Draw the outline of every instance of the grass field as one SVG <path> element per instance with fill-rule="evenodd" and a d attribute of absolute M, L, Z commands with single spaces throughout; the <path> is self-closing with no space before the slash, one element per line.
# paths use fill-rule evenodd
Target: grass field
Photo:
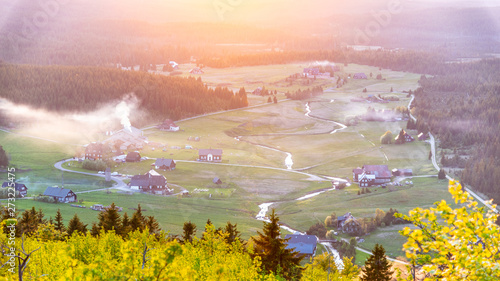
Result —
<path fill-rule="evenodd" d="M 324 85 L 325 93 L 308 101 L 285 101 L 282 94 L 278 95 L 279 103 L 266 104 L 267 97 L 260 97 L 249 94 L 250 104 L 262 106 L 198 117 L 176 123 L 182 128 L 180 132 L 167 132 L 151 129 L 143 131 L 149 140 L 166 144 L 165 150 L 146 146 L 140 155 L 152 158 L 164 157 L 178 160 L 175 171 L 157 171 L 166 176 L 169 185 L 185 188 L 190 191 L 190 197 L 171 196 L 167 197 L 142 194 L 125 194 L 114 190 L 78 194 L 85 206 L 115 203 L 130 214 L 139 202 L 146 210 L 145 215 L 155 215 L 163 229 L 180 235 L 184 221 L 191 221 L 198 225 L 198 235 L 209 217 L 218 228 L 228 221 L 236 224 L 246 239 L 262 228 L 262 222 L 255 220 L 259 203 L 273 202 L 281 221 L 300 231 L 304 231 L 317 222 L 323 222 L 326 216 L 334 212 L 339 216 L 349 211 L 356 217 L 373 217 L 376 207 L 385 211 L 393 207 L 404 214 L 416 207 L 428 207 L 440 199 L 450 200 L 446 182 L 431 178 L 413 178 L 414 187 L 404 187 L 392 192 L 379 188 L 369 194 L 357 196 L 358 188 L 356 184 L 339 191 L 330 191 L 300 202 L 294 200 L 313 191 L 331 187 L 330 181 L 313 181 L 306 175 L 285 169 L 286 152 L 292 153 L 293 168 L 317 175 L 351 178 L 353 168 L 367 164 L 386 164 L 390 168 L 412 168 L 415 175 L 436 174 L 428 158 L 430 145 L 421 141 L 403 145 L 380 145 L 380 136 L 389 129 L 395 136 L 407 122 L 363 122 L 331 134 L 332 130 L 341 128 L 334 123 L 305 116 L 307 102 L 314 116 L 343 123 L 346 117 L 365 113 L 368 107 L 379 109 L 389 109 L 408 104 L 409 98 L 401 92 L 416 88 L 419 75 L 351 64 L 344 68 L 344 73 L 362 72 L 382 75 L 385 80 L 371 78 L 364 80 L 351 79 L 340 89 L 333 88 L 332 79 L 318 79 L 307 86 Z M 11 156 L 11 163 L 19 168 L 32 170 L 15 175 L 19 180 L 28 185 L 30 195 L 41 193 L 48 185 L 61 185 L 61 172 L 52 167 L 55 162 L 73 156 L 76 147 L 42 141 L 0 132 L 0 143 Z M 210 86 L 224 85 L 236 89 L 243 87 L 249 91 L 261 85 L 281 93 L 307 87 L 294 84 L 290 86 L 283 82 L 289 75 L 300 72 L 308 63 L 220 69 L 205 69 L 202 79 Z M 18 199 L 18 209 L 42 208 L 48 218 L 60 208 L 66 222 L 76 213 L 90 226 L 97 218 L 97 212 L 88 209 L 78 209 L 65 204 L 52 204 Z M 401 248 L 404 239 L 397 234 L 399 226 L 380 229 L 368 236 L 360 246 L 370 250 L 375 243 L 383 244 L 393 256 L 402 255 Z M 101 178 L 68 173 L 64 174 L 64 186 L 75 191 L 82 191 L 104 188 L 105 184 Z M 116 164 L 111 170 L 128 175 L 144 173 L 151 169 L 154 160 L 146 160 L 139 163 Z M 222 164 L 197 163 L 198 149 L 204 148 L 223 149 Z M 351 102 L 351 98 L 366 97 L 370 94 L 399 96 L 400 101 L 383 104 Z M 72 162 L 64 168 L 82 171 L 80 164 Z M 223 182 L 222 188 L 212 183 L 213 177 L 219 177 Z M 188 137 L 200 137 L 200 142 L 189 141 Z M 194 149 L 184 149 L 188 144 Z M 365 87 L 368 93 L 361 93 Z"/>

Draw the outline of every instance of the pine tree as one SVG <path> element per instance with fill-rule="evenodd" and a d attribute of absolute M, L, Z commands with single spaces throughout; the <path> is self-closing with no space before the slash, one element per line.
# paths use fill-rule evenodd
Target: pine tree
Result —
<path fill-rule="evenodd" d="M 391 280 L 393 272 L 390 269 L 391 267 L 385 255 L 385 250 L 382 245 L 376 244 L 374 250 L 373 248 L 372 255 L 365 261 L 365 265 L 362 271 L 362 275 L 360 278 L 361 281 L 387 281 Z"/>
<path fill-rule="evenodd" d="M 147 216 L 145 223 L 145 224 L 148 229 L 150 234 L 158 234 L 161 230 L 161 229 L 158 222 L 154 217 L 155 216 Z"/>
<path fill-rule="evenodd" d="M 139 203 L 137 209 L 134 213 L 131 220 L 130 221 L 129 226 L 130 224 L 130 229 L 131 231 L 140 230 L 140 231 L 144 230 L 145 226 L 145 218 L 142 213 L 142 209 L 140 205 Z"/>
<path fill-rule="evenodd" d="M 54 228 L 56 230 L 60 232 L 64 232 L 65 231 L 65 227 L 63 222 L 63 218 L 61 214 L 60 209 L 58 209 L 55 217 Z"/>
<path fill-rule="evenodd" d="M 258 232 L 258 237 L 253 239 L 256 246 L 255 253 L 253 254 L 254 258 L 257 256 L 261 259 L 263 271 L 267 273 L 273 272 L 279 274 L 288 280 L 295 279 L 300 277 L 300 263 L 303 257 L 296 254 L 299 254 L 291 249 L 285 249 L 288 239 L 282 239 L 280 236 L 280 227 L 278 223 L 279 217 L 275 215 L 275 210 L 273 209 L 269 218 L 270 222 L 264 222 L 263 233 Z"/>
<path fill-rule="evenodd" d="M 126 236 L 130 231 L 130 221 L 127 213 L 124 213 L 122 220 L 122 227 L 121 231 L 123 236 Z"/>
<path fill-rule="evenodd" d="M 446 174 L 444 170 L 442 169 L 441 168 L 438 174 L 438 179 L 444 179 L 446 178 Z"/>
<path fill-rule="evenodd" d="M 237 229 L 237 224 L 232 224 L 228 221 L 224 230 L 224 231 L 227 235 L 225 238 L 226 243 L 230 244 L 236 241 L 237 240 L 241 240 L 241 235 L 239 231 Z"/>
<path fill-rule="evenodd" d="M 183 226 L 183 232 L 182 239 L 184 243 L 188 242 L 192 242 L 194 236 L 196 232 L 196 225 L 193 223 L 189 222 L 185 222 Z"/>
<path fill-rule="evenodd" d="M 31 235 L 35 233 L 39 225 L 39 221 L 38 213 L 33 206 L 30 210 L 26 210 L 21 214 L 21 218 L 19 219 L 18 228 L 19 228 L 21 233 L 27 235 Z"/>
<path fill-rule="evenodd" d="M 83 234 L 85 234 L 87 230 L 87 228 L 86 230 L 87 225 L 84 225 L 80 220 L 77 214 L 75 212 L 75 214 L 71 220 L 69 221 L 67 229 L 67 233 L 70 237 L 74 232 L 79 232 Z"/>
<path fill-rule="evenodd" d="M 122 226 L 120 215 L 118 213 L 118 209 L 114 203 L 112 203 L 109 208 L 99 214 L 99 226 L 100 228 L 106 230 L 104 231 L 109 231 L 114 229 L 117 234 L 121 234 Z"/>

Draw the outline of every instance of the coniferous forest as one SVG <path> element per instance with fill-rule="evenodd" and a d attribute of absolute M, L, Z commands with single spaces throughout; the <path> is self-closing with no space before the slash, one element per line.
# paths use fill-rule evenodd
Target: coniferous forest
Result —
<path fill-rule="evenodd" d="M 0 66 L 0 97 L 5 98 L 15 103 L 22 104 L 58 112 L 84 112 L 93 110 L 100 105 L 120 99 L 127 95 L 132 94 L 139 99 L 139 107 L 161 120 L 167 117 L 175 120 L 185 117 L 197 115 L 215 111 L 244 107 L 248 105 L 246 94 L 239 93 L 236 95 L 226 88 L 210 88 L 204 85 L 201 78 L 190 78 L 171 77 L 149 74 L 145 72 L 129 72 L 115 69 L 94 67 L 46 66 L 14 65 L 4 64 Z"/>
<path fill-rule="evenodd" d="M 454 149 L 458 155 L 462 151 L 468 151 L 467 161 L 461 175 L 461 179 L 464 183 L 494 199 L 496 203 L 500 202 L 499 188 L 500 174 L 500 104 L 500 60 L 485 60 L 475 63 L 449 65 L 447 73 L 431 78 L 422 75 L 419 83 L 423 87 L 415 92 L 414 111 L 418 118 L 416 126 L 419 131 L 425 131 L 429 129 L 438 136 L 442 147 L 446 149 Z"/>

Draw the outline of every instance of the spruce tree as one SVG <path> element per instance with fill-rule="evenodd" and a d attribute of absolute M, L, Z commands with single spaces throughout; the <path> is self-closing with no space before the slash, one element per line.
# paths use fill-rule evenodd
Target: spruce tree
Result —
<path fill-rule="evenodd" d="M 142 213 L 142 209 L 140 205 L 139 203 L 137 209 L 134 213 L 131 219 L 129 224 L 130 228 L 131 231 L 140 230 L 140 231 L 144 230 L 145 226 L 145 218 Z"/>
<path fill-rule="evenodd" d="M 122 220 L 122 225 L 121 232 L 123 236 L 126 236 L 130 231 L 130 220 L 127 213 L 124 213 Z"/>
<path fill-rule="evenodd" d="M 270 222 L 264 222 L 263 233 L 258 232 L 258 237 L 253 239 L 256 246 L 253 256 L 255 258 L 256 256 L 260 257 L 262 263 L 261 265 L 264 272 L 268 273 L 272 272 L 276 274 L 279 274 L 287 280 L 296 279 L 300 278 L 300 263 L 303 258 L 304 257 L 296 255 L 299 254 L 291 249 L 285 249 L 288 239 L 281 239 L 280 234 L 279 217 L 275 215 L 275 210 L 273 209 L 269 218 Z"/>
<path fill-rule="evenodd" d="M 189 222 L 185 222 L 183 226 L 183 232 L 182 239 L 184 243 L 188 242 L 192 242 L 194 236 L 196 232 L 196 225 L 190 221 Z"/>
<path fill-rule="evenodd" d="M 56 230 L 60 232 L 64 232 L 65 231 L 65 227 L 63 222 L 63 218 L 61 214 L 60 209 L 58 209 L 55 217 L 54 228 Z"/>
<path fill-rule="evenodd" d="M 108 209 L 99 213 L 99 221 L 98 225 L 100 229 L 104 229 L 106 232 L 111 230 L 115 230 L 115 233 L 120 234 L 122 233 L 122 225 L 120 215 L 118 214 L 118 210 L 115 204 L 113 202 Z"/>
<path fill-rule="evenodd" d="M 237 229 L 237 224 L 232 224 L 228 221 L 224 230 L 224 231 L 227 235 L 225 238 L 226 243 L 230 244 L 236 241 L 237 240 L 241 240 L 241 235 L 239 231 Z"/>
<path fill-rule="evenodd" d="M 158 234 L 161 230 L 161 229 L 158 222 L 154 217 L 155 216 L 147 216 L 145 224 L 148 229 L 150 234 Z"/>
<path fill-rule="evenodd" d="M 39 224 L 39 220 L 37 211 L 36 211 L 34 206 L 30 210 L 26 210 L 22 213 L 18 223 L 18 229 L 19 227 L 21 233 L 27 235 L 31 235 L 35 233 L 37 229 Z"/>
<path fill-rule="evenodd" d="M 75 212 L 75 214 L 71 220 L 69 221 L 67 229 L 67 233 L 70 237 L 74 232 L 79 232 L 83 234 L 85 234 L 87 230 L 87 228 L 86 230 L 87 225 L 84 225 L 80 220 L 77 214 Z"/>
<path fill-rule="evenodd" d="M 393 270 L 391 272 L 391 267 L 385 255 L 385 250 L 382 245 L 376 244 L 374 250 L 373 248 L 372 255 L 365 261 L 365 265 L 362 271 L 362 275 L 360 278 L 361 281 L 388 281 L 392 279 Z"/>

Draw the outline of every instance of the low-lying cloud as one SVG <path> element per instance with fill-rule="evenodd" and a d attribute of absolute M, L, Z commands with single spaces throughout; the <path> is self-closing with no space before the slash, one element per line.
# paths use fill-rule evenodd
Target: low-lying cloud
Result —
<path fill-rule="evenodd" d="M 104 137 L 107 131 L 117 130 L 123 128 L 123 124 L 130 125 L 130 119 L 141 118 L 145 113 L 139 109 L 139 103 L 137 99 L 134 95 L 130 94 L 125 96 L 121 99 L 110 103 L 104 104 L 93 111 L 84 113 L 59 113 L 53 112 L 43 109 L 37 109 L 27 105 L 16 104 L 6 99 L 0 98 L 0 111 L 4 117 L 8 118 L 8 123 L 12 124 L 12 131 L 23 135 L 36 137 L 63 143 L 81 145 L 100 140 Z"/>

